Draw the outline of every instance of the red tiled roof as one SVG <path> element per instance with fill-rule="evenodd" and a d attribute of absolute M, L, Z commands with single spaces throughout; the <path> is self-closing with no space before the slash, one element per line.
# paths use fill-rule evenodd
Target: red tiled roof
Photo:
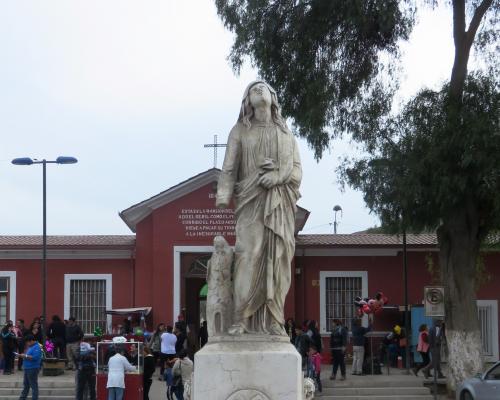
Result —
<path fill-rule="evenodd" d="M 376 234 L 303 234 L 305 235 L 298 234 L 296 242 L 297 246 L 356 246 L 402 246 L 402 235 Z M 410 246 L 437 246 L 437 238 L 435 234 L 407 234 L 407 244 Z"/>
<path fill-rule="evenodd" d="M 135 244 L 135 235 L 66 235 L 62 236 L 47 236 L 47 245 L 50 247 L 111 247 L 133 247 Z M 42 236 L 38 235 L 32 235 L 28 236 L 0 236 L 0 248 L 10 248 L 14 247 L 21 248 L 29 248 L 42 246 Z"/>
<path fill-rule="evenodd" d="M 376 234 L 368 234 L 356 233 L 354 234 L 299 234 L 296 239 L 296 246 L 343 246 L 348 247 L 371 246 L 375 247 L 380 246 L 402 246 L 402 235 Z M 66 235 L 64 236 L 47 236 L 47 242 L 49 247 L 60 247 L 99 248 L 107 247 L 118 248 L 134 248 L 136 239 L 135 235 Z M 0 248 L 32 248 L 42 246 L 42 236 L 33 236 L 0 236 Z M 436 234 L 407 234 L 407 240 L 408 246 L 418 247 L 419 246 L 434 247 L 438 246 Z M 488 244 L 496 244 L 500 243 L 500 234 L 489 235 Z"/>

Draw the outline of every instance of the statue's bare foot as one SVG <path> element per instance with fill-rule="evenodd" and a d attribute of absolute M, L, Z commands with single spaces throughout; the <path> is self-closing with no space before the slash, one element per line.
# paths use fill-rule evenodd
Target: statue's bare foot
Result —
<path fill-rule="evenodd" d="M 239 336 L 243 334 L 244 332 L 244 328 L 242 324 L 233 324 L 228 330 L 228 334 L 232 336 Z"/>

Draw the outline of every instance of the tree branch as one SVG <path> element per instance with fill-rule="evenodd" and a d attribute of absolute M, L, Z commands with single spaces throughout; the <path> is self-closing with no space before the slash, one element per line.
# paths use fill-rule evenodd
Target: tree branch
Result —
<path fill-rule="evenodd" d="M 493 0 L 483 0 L 479 6 L 476 9 L 470 23 L 468 31 L 466 32 L 467 38 L 467 42 L 468 46 L 471 46 L 473 41 L 482 19 L 486 12 L 493 2 Z"/>

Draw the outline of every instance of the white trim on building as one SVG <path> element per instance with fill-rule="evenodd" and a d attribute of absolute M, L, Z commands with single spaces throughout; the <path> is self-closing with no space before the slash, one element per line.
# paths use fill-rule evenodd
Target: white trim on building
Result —
<path fill-rule="evenodd" d="M 68 319 L 70 315 L 71 280 L 106 280 L 106 309 L 108 310 L 112 309 L 112 274 L 64 274 L 64 319 Z M 111 332 L 112 316 L 107 314 L 107 328 L 109 332 Z"/>
<path fill-rule="evenodd" d="M 327 324 L 326 321 L 326 279 L 336 277 L 356 277 L 362 279 L 362 297 L 368 297 L 368 271 L 320 271 L 320 334 L 330 334 L 326 329 Z M 367 320 L 365 316 L 363 319 L 363 324 L 367 324 Z"/>
<path fill-rule="evenodd" d="M 16 324 L 16 271 L 0 271 L 0 277 L 4 277 L 9 278 L 9 319 L 15 322 Z"/>
<path fill-rule="evenodd" d="M 75 249 L 49 249 L 47 253 L 47 259 L 96 259 L 100 260 L 105 259 L 130 259 L 133 254 L 133 250 L 102 249 L 98 250 Z M 21 259 L 22 260 L 40 260 L 42 257 L 42 250 L 32 249 L 5 249 L 0 251 L 0 259 L 13 260 Z"/>

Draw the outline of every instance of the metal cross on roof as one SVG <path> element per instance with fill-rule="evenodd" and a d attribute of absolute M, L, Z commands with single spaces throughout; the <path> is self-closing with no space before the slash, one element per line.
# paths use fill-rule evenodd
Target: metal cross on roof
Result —
<path fill-rule="evenodd" d="M 204 147 L 207 148 L 213 148 L 214 150 L 214 168 L 217 168 L 217 151 L 219 147 L 227 147 L 227 144 L 218 144 L 217 139 L 217 135 L 214 135 L 214 143 L 212 144 L 205 144 Z"/>

